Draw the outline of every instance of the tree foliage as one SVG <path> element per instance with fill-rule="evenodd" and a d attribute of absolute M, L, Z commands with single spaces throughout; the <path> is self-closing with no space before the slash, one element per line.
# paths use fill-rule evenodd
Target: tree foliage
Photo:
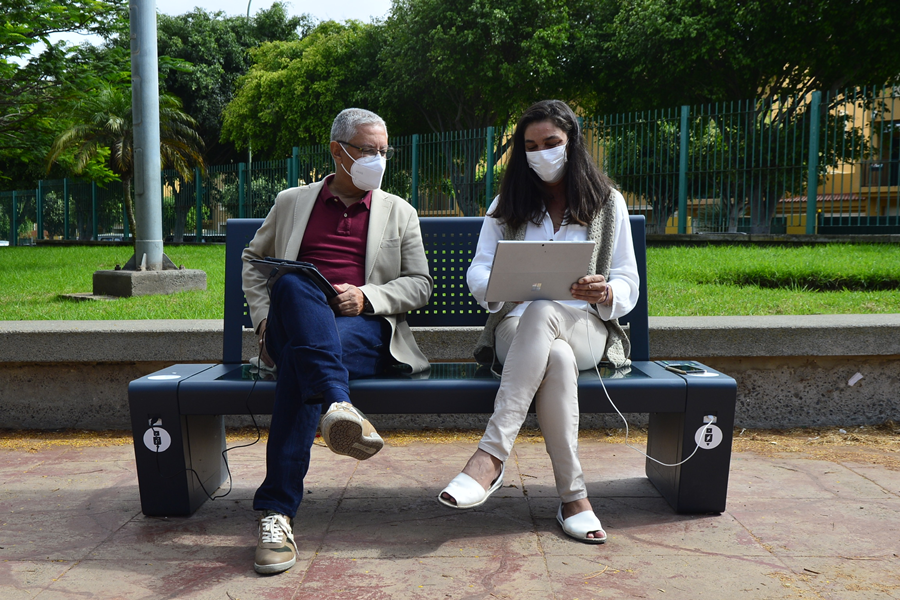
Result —
<path fill-rule="evenodd" d="M 740 140 L 788 138 L 802 130 L 809 111 L 809 91 L 830 92 L 820 118 L 832 120 L 844 86 L 895 81 L 900 73 L 900 56 L 892 44 L 900 17 L 900 3 L 881 0 L 433 0 L 395 0 L 385 21 L 312 24 L 308 17 L 289 17 L 280 3 L 249 18 L 195 10 L 179 16 L 159 16 L 159 42 L 163 87 L 185 100 L 185 109 L 197 119 L 211 163 L 240 159 L 237 149 L 252 148 L 255 159 L 285 157 L 293 146 L 326 141 L 333 116 L 348 105 L 369 108 L 385 117 L 392 135 L 509 126 L 525 106 L 552 96 L 571 102 L 589 116 L 685 105 L 713 105 L 704 119 L 691 121 L 692 139 L 736 153 L 730 158 L 763 172 L 788 159 L 783 155 L 765 156 Z M 109 78 L 124 66 L 111 49 L 70 51 L 56 46 L 25 66 L 10 61 L 55 30 L 86 29 L 110 35 L 122 29 L 124 0 L 5 1 L 0 40 L 0 74 L 11 77 L 16 100 L 0 90 L 0 162 L 13 154 L 25 165 L 52 133 L 70 127 L 65 107 L 82 91 L 96 89 L 78 74 Z M 467 212 L 480 198 L 476 169 L 483 171 L 484 143 L 474 137 L 470 147 L 436 154 L 431 162 L 442 162 L 441 178 Z M 802 194 L 795 184 L 783 185 L 779 176 L 758 182 L 753 197 L 729 197 L 728 218 L 733 227 L 738 209 L 751 205 L 756 227 L 765 228 L 781 193 Z M 745 121 L 726 120 L 726 103 L 752 102 Z M 653 161 L 656 149 L 639 147 L 623 155 Z M 662 218 L 671 214 L 672 186 L 667 183 Z M 860 138 L 851 125 L 833 124 L 850 140 Z M 820 171 L 836 163 L 827 153 L 821 156 Z M 124 36 L 120 36 L 118 51 L 126 50 Z M 798 149 L 798 170 L 806 167 Z"/>
<path fill-rule="evenodd" d="M 94 63 L 84 54 L 74 51 L 63 42 L 51 43 L 51 34 L 78 31 L 106 36 L 113 33 L 127 10 L 127 3 L 123 0 L 4 0 L 0 17 L 0 98 L 0 178 L 15 181 L 16 173 L 27 173 L 30 165 L 39 164 L 54 134 L 61 107 L 79 97 L 101 80 L 114 78 L 116 69 L 106 62 Z M 39 52 L 42 43 L 45 50 Z"/>
<path fill-rule="evenodd" d="M 184 100 L 184 109 L 198 121 L 198 129 L 206 144 L 206 160 L 213 165 L 238 159 L 234 146 L 220 143 L 223 111 L 231 100 L 237 79 L 247 73 L 251 65 L 250 50 L 266 42 L 275 41 L 296 41 L 312 27 L 309 16 L 289 16 L 284 3 L 276 2 L 270 8 L 259 11 L 249 19 L 243 16 L 227 16 L 222 12 L 211 12 L 198 8 L 179 16 L 158 15 L 158 53 L 169 60 L 160 66 L 162 88 Z"/>
<path fill-rule="evenodd" d="M 223 136 L 238 145 L 251 138 L 254 152 L 261 151 L 270 157 L 288 154 L 292 145 L 326 140 L 331 120 L 343 107 L 356 106 L 373 109 L 387 119 L 392 134 L 450 131 L 506 124 L 520 111 L 542 95 L 574 100 L 578 92 L 561 73 L 568 65 L 565 56 L 581 37 L 571 19 L 571 0 L 540 0 L 525 3 L 514 0 L 396 0 L 387 21 L 370 24 L 323 22 L 301 41 L 266 45 L 252 52 L 254 67 L 239 82 L 235 99 L 226 111 Z"/>
<path fill-rule="evenodd" d="M 247 75 L 240 79 L 235 97 L 224 112 L 223 137 L 242 149 L 251 143 L 254 154 L 269 158 L 289 156 L 292 147 L 299 144 L 324 143 L 328 141 L 331 124 L 338 111 L 350 106 L 378 110 L 370 91 L 370 79 L 377 68 L 376 59 L 380 26 L 352 21 L 341 23 L 326 20 L 299 41 L 266 43 L 251 52 L 254 63 Z"/>
<path fill-rule="evenodd" d="M 381 105 L 409 132 L 428 130 L 439 132 L 507 124 L 515 114 L 542 97 L 575 98 L 575 91 L 561 75 L 566 53 L 577 25 L 570 18 L 572 2 L 568 0 L 536 0 L 529 2 L 514 0 L 395 0 L 385 27 L 384 43 L 379 55 L 380 75 L 376 80 Z"/>
<path fill-rule="evenodd" d="M 77 175 L 99 156 L 108 156 L 109 169 L 121 179 L 126 210 L 132 232 L 136 232 L 131 186 L 134 175 L 134 131 L 131 87 L 106 84 L 76 106 L 72 125 L 60 134 L 54 143 L 47 160 L 50 165 L 67 152 L 73 159 L 72 171 Z M 202 157 L 203 143 L 195 129 L 196 121 L 182 110 L 180 99 L 168 94 L 161 94 L 159 99 L 160 153 L 162 168 L 171 167 L 177 170 L 184 180 L 192 181 L 194 168 L 204 166 Z"/>
<path fill-rule="evenodd" d="M 900 18 L 900 4 L 881 0 L 754 0 L 600 0 L 598 4 L 609 1 L 616 7 L 607 27 L 594 31 L 592 43 L 609 72 L 596 72 L 597 109 L 617 112 L 686 104 L 695 104 L 795 94 L 804 95 L 814 90 L 835 92 L 849 85 L 881 84 L 900 75 L 900 55 L 895 52 L 893 40 Z"/>
<path fill-rule="evenodd" d="M 812 91 L 825 91 L 829 102 L 820 106 L 820 129 L 842 137 L 843 148 L 864 159 L 870 150 L 860 130 L 835 111 L 846 99 L 838 92 L 848 85 L 885 84 L 900 76 L 900 55 L 891 50 L 892 33 L 900 20 L 900 4 L 869 0 L 804 0 L 785 2 L 778 0 L 620 0 L 607 28 L 593 32 L 601 61 L 588 107 L 590 111 L 624 112 L 682 105 L 709 105 L 708 118 L 690 125 L 723 148 L 717 153 L 705 153 L 706 166 L 718 169 L 718 181 L 704 190 L 705 198 L 719 198 L 721 212 L 729 230 L 736 231 L 738 219 L 749 209 L 752 233 L 767 233 L 781 198 L 806 193 L 807 146 L 789 144 L 791 139 L 802 139 L 809 126 Z M 833 148 L 822 144 L 819 162 L 819 178 L 840 162 Z M 654 197 L 661 227 L 674 209 L 670 193 Z M 654 153 L 642 139 L 629 155 L 653 157 Z M 630 165 L 637 172 L 646 172 L 651 162 Z M 731 165 L 743 165 L 737 174 Z M 678 152 L 677 144 L 665 152 Z"/>

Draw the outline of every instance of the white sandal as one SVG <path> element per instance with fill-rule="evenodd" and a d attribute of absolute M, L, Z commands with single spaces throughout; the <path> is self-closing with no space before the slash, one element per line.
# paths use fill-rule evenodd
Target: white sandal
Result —
<path fill-rule="evenodd" d="M 561 502 L 558 510 L 557 519 L 563 530 L 568 536 L 585 543 L 597 544 L 604 543 L 607 538 L 607 534 L 602 528 L 601 523 L 592 510 L 584 511 L 565 519 L 564 520 L 562 510 L 563 506 Z M 593 532 L 599 532 L 600 537 L 588 538 L 587 534 Z"/>
<path fill-rule="evenodd" d="M 451 508 L 464 509 L 474 508 L 483 504 L 502 484 L 506 464 L 502 464 L 500 473 L 487 491 L 476 480 L 464 473 L 458 474 L 441 492 L 437 498 L 440 503 Z M 457 503 L 452 503 L 441 497 L 445 493 L 452 497 Z"/>

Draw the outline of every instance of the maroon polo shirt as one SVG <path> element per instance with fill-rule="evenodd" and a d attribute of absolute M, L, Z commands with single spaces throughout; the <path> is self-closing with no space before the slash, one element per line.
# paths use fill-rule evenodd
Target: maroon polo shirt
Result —
<path fill-rule="evenodd" d="M 326 178 L 323 186 L 316 200 L 302 240 L 297 260 L 309 262 L 315 265 L 328 281 L 335 285 L 345 283 L 359 287 L 365 284 L 365 268 L 366 246 L 372 192 L 368 192 L 363 198 L 348 207 L 330 191 L 329 186 L 334 177 L 333 173 Z"/>

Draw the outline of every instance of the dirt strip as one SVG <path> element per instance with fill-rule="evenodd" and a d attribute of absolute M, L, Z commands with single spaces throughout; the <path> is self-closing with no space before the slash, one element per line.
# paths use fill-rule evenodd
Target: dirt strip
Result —
<path fill-rule="evenodd" d="M 799 428 L 779 430 L 755 430 L 736 428 L 734 432 L 733 452 L 753 452 L 765 455 L 794 453 L 801 457 L 835 461 L 852 460 L 884 465 L 892 469 L 900 470 L 900 426 L 892 421 L 875 426 L 812 428 Z M 53 447 L 84 447 L 130 445 L 134 439 L 129 431 L 39 430 L 0 430 L 0 450 L 34 452 Z M 387 445 L 399 447 L 415 443 L 439 444 L 460 443 L 477 443 L 483 432 L 474 430 L 427 429 L 382 431 Z M 624 429 L 595 429 L 581 431 L 581 439 L 616 444 L 626 443 Z M 228 429 L 227 436 L 228 444 L 249 442 L 258 438 L 255 428 Z M 540 431 L 536 429 L 522 429 L 516 443 L 544 443 Z M 628 433 L 628 443 L 640 447 L 646 446 L 646 428 L 631 428 Z M 267 429 L 258 432 L 263 442 L 267 437 Z"/>

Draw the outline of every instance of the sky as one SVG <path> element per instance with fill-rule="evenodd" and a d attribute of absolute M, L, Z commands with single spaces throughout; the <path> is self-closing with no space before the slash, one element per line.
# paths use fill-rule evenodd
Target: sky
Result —
<path fill-rule="evenodd" d="M 352 19 L 369 22 L 374 18 L 381 18 L 386 16 L 390 9 L 391 4 L 390 0 L 333 0 L 329 2 L 306 0 L 284 1 L 290 13 L 296 15 L 307 13 L 319 20 L 334 20 L 341 21 Z M 249 2 L 241 0 L 156 0 L 158 13 L 173 15 L 184 14 L 196 6 L 212 11 L 220 10 L 230 15 L 246 15 Z M 273 0 L 249 0 L 251 16 L 258 10 L 268 8 L 273 4 Z"/>
<path fill-rule="evenodd" d="M 375 18 L 385 18 L 391 7 L 391 0 L 333 0 L 329 1 L 315 0 L 284 1 L 291 15 L 309 14 L 319 21 L 331 20 L 342 21 L 353 19 L 369 23 Z M 189 12 L 195 7 L 200 7 L 210 12 L 221 11 L 229 15 L 247 15 L 248 4 L 247 0 L 156 0 L 157 12 L 162 14 L 177 15 Z M 76 34 L 63 34 L 53 37 L 54 41 L 64 39 L 73 45 L 85 42 L 97 43 L 101 40 L 95 36 L 88 36 Z M 250 13 L 252 17 L 258 10 L 267 9 L 272 5 L 274 0 L 249 0 Z"/>

